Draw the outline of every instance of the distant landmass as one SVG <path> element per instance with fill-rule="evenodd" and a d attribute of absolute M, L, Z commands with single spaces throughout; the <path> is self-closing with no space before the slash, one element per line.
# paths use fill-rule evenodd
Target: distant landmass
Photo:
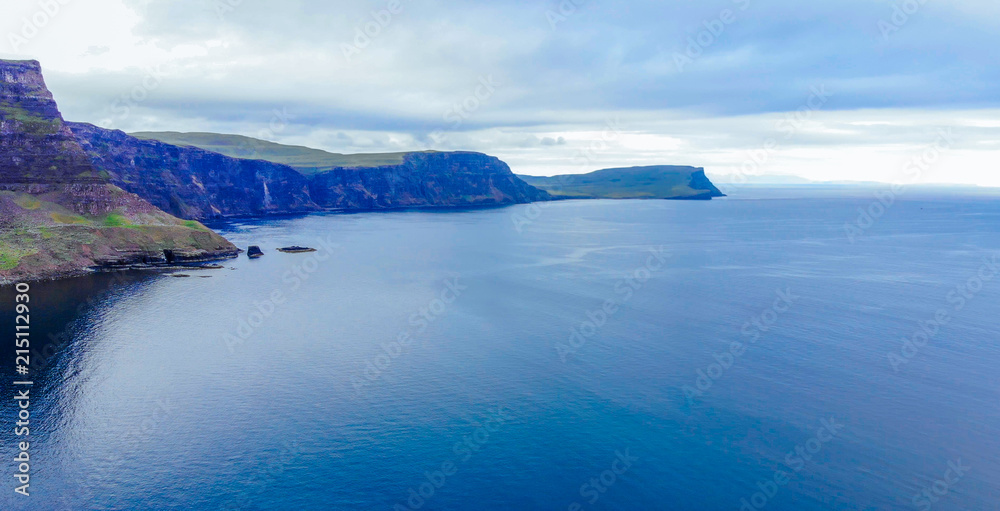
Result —
<path fill-rule="evenodd" d="M 689 200 L 706 200 L 725 196 L 707 177 L 703 168 L 684 166 L 642 166 L 638 167 L 605 169 L 585 174 L 562 175 L 549 177 L 518 175 L 522 180 L 558 198 L 654 199 Z"/>
<path fill-rule="evenodd" d="M 712 174 L 711 178 L 715 183 L 722 184 L 733 184 L 737 185 L 748 184 L 774 185 L 795 184 L 811 184 L 816 182 L 809 179 L 793 175 L 774 175 L 770 174 L 752 175 L 726 174 Z"/>
<path fill-rule="evenodd" d="M 115 268 L 211 260 L 235 256 L 238 252 L 235 246 L 196 221 L 180 219 L 165 212 L 138 196 L 110 183 L 108 174 L 95 167 L 64 121 L 35 61 L 0 61 L 0 283 L 85 274 L 97 268 Z"/>
<path fill-rule="evenodd" d="M 856 180 L 816 180 L 794 175 L 768 174 L 751 175 L 729 174 L 713 174 L 711 177 L 712 181 L 721 185 L 735 185 L 768 186 L 772 185 L 789 186 L 799 185 L 869 187 L 875 186 L 884 187 L 887 182 Z M 926 186 L 937 187 L 968 187 L 968 185 L 949 183 L 913 183 L 906 186 L 922 187 Z"/>

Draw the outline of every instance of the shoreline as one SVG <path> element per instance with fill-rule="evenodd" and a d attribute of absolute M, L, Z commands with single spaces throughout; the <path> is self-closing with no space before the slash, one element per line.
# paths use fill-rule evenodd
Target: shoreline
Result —
<path fill-rule="evenodd" d="M 197 258 L 182 262 L 168 263 L 132 263 L 121 265 L 106 264 L 66 270 L 58 270 L 31 275 L 17 276 L 0 276 L 0 288 L 11 286 L 21 283 L 28 283 L 47 282 L 73 279 L 103 273 L 117 273 L 133 271 L 166 271 L 198 269 L 209 263 L 233 260 L 239 257 L 239 252 L 231 253 L 227 253 Z"/>

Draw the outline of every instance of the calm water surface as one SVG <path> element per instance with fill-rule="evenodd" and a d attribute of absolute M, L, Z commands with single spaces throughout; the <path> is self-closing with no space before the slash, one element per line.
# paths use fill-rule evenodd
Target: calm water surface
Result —
<path fill-rule="evenodd" d="M 320 215 L 216 225 L 238 245 L 260 244 L 268 255 L 259 260 L 235 259 L 219 270 L 95 277 L 33 286 L 34 381 L 31 498 L 14 495 L 12 478 L 15 437 L 7 425 L 0 432 L 4 510 L 369 510 L 412 509 L 437 510 L 739 510 L 745 501 L 774 511 L 927 509 L 913 497 L 945 477 L 950 463 L 967 467 L 932 504 L 935 510 L 996 510 L 1000 503 L 1000 279 L 985 278 L 1000 246 L 1000 201 L 981 197 L 906 200 L 896 204 L 852 243 L 843 229 L 871 199 L 830 196 L 806 199 L 728 199 L 706 203 L 647 201 L 579 201 L 478 211 Z M 279 254 L 273 249 L 294 243 L 322 248 L 316 254 Z M 11 393 L 12 347 L 4 352 L 3 395 Z M 2 292 L 4 330 L 11 332 L 11 290 Z M 5 423 L 17 413 L 10 399 L 1 401 Z M 949 320 L 932 323 L 941 310 Z M 662 248 L 663 263 L 650 251 Z"/>

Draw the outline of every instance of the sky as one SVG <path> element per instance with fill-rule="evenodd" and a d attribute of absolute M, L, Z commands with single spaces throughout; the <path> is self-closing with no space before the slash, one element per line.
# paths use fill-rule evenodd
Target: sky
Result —
<path fill-rule="evenodd" d="M 993 0 L 844 0 L 821 2 L 782 0 L 503 0 L 450 2 L 431 0 L 330 1 L 314 0 L 4 0 L 0 7 L 0 59 L 38 59 L 65 118 L 126 131 L 206 131 L 239 134 L 344 153 L 435 149 L 480 151 L 500 157 L 517 173 L 543 175 L 586 172 L 607 167 L 664 164 L 702 166 L 716 179 L 732 181 L 789 175 L 815 180 L 1000 185 L 996 158 L 1000 149 L 1000 3 Z"/>

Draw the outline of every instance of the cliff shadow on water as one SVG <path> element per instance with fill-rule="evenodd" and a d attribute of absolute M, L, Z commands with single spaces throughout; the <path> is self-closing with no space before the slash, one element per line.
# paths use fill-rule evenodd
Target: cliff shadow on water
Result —
<path fill-rule="evenodd" d="M 62 424 L 63 415 L 74 406 L 73 395 L 64 390 L 74 388 L 74 379 L 87 377 L 85 363 L 89 352 L 86 339 L 88 330 L 99 328 L 96 316 L 111 307 L 113 303 L 126 297 L 141 294 L 157 276 L 146 272 L 133 271 L 95 274 L 77 278 L 29 283 L 30 344 L 29 349 L 30 373 L 25 377 L 33 383 L 31 393 L 46 398 L 32 401 L 32 420 L 37 426 L 30 431 L 37 441 L 44 440 Z M 14 332 L 16 314 L 13 306 L 0 307 L 0 327 L 5 332 Z M 14 285 L 2 285 L 0 289 L 0 304 L 14 304 L 17 292 Z M 17 413 L 15 400 L 5 399 L 0 407 L 0 412 L 6 417 L 14 417 Z M 15 367 L 15 349 L 0 352 L 0 363 L 5 367 Z M 4 428 L 0 436 L 4 447 L 14 445 L 13 429 Z M 0 381 L 4 395 L 14 395 L 15 391 L 11 378 Z"/>

